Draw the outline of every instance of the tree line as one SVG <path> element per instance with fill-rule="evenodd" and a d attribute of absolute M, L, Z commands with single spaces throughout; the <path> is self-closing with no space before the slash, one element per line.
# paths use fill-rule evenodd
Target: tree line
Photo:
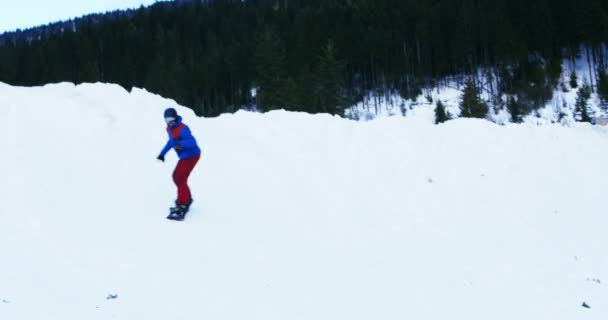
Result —
<path fill-rule="evenodd" d="M 0 82 L 26 86 L 64 81 L 117 83 L 126 88 L 139 87 L 174 99 L 180 104 L 191 107 L 198 115 L 215 116 L 249 106 L 264 111 L 282 108 L 289 110 L 343 115 L 345 108 L 362 101 L 376 105 L 379 99 L 397 94 L 407 99 L 419 96 L 425 89 L 440 86 L 442 81 L 455 80 L 484 92 L 497 101 L 487 101 L 495 105 L 515 103 L 519 114 L 526 114 L 542 106 L 549 100 L 563 77 L 562 61 L 585 57 L 590 63 L 588 82 L 591 89 L 600 91 L 607 86 L 605 72 L 608 61 L 608 1 L 596 0 L 208 0 L 163 2 L 133 10 L 86 16 L 72 21 L 40 27 L 33 33 L 20 31 L 0 36 Z"/>

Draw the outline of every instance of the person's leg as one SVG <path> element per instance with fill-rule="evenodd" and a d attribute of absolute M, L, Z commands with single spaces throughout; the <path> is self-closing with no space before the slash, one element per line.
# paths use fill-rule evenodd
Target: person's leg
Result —
<path fill-rule="evenodd" d="M 183 177 L 184 167 L 185 165 L 184 160 L 179 160 L 177 164 L 173 173 L 173 180 L 177 188 L 177 193 L 176 206 L 179 202 L 180 197 L 183 197 L 182 193 L 184 192 L 183 189 Z"/>
<path fill-rule="evenodd" d="M 187 184 L 189 176 L 198 161 L 201 156 L 197 156 L 191 158 L 179 160 L 179 161 L 173 174 L 173 179 L 176 185 L 178 190 L 177 205 L 189 205 L 191 201 L 191 193 L 188 184 Z"/>

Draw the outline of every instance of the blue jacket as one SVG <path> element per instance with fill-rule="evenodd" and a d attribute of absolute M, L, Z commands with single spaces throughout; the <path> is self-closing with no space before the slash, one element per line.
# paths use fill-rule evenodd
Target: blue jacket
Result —
<path fill-rule="evenodd" d="M 174 148 L 179 158 L 180 159 L 185 159 L 193 157 L 201 154 L 201 150 L 197 144 L 196 140 L 192 135 L 189 127 L 182 123 L 182 117 L 179 115 L 177 121 L 171 127 L 167 127 L 167 131 L 169 138 L 167 143 L 161 152 L 161 155 L 164 157 L 168 151 L 172 148 Z M 181 150 L 175 149 L 177 145 L 181 146 Z"/>

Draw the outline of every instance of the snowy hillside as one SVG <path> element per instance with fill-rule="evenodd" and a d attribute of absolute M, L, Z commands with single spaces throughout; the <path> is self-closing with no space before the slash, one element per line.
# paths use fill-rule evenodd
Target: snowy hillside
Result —
<path fill-rule="evenodd" d="M 361 102 L 347 109 L 345 114 L 348 118 L 360 120 L 370 120 L 385 117 L 400 116 L 424 118 L 429 123 L 435 123 L 435 110 L 437 102 L 441 101 L 452 118 L 458 118 L 461 112 L 460 107 L 464 86 L 463 76 L 458 76 L 458 82 L 452 78 L 441 79 L 435 87 L 428 87 L 415 99 L 405 99 L 398 94 L 390 96 L 379 96 L 369 95 Z M 588 83 L 591 78 L 589 71 L 595 69 L 582 57 L 578 57 L 575 61 L 565 60 L 562 65 L 562 74 L 558 86 L 554 88 L 551 99 L 545 103 L 545 107 L 528 114 L 522 119 L 524 123 L 540 125 L 558 123 L 569 125 L 575 122 L 575 107 L 577 95 L 584 83 Z M 504 124 L 512 122 L 511 116 L 506 107 L 506 94 L 501 98 L 505 105 L 501 106 L 496 106 L 486 87 L 491 83 L 494 87 L 499 86 L 495 79 L 489 82 L 485 71 L 479 70 L 478 75 L 479 82 L 486 85 L 481 91 L 481 99 L 491 106 L 487 118 L 498 124 Z M 601 105 L 600 96 L 595 91 L 587 102 L 590 114 L 595 118 L 608 118 L 608 112 Z M 578 87 L 574 88 L 569 85 L 569 76 L 572 72 L 576 74 Z"/>
<path fill-rule="evenodd" d="M 177 158 L 171 153 L 164 164 L 155 160 L 166 139 L 161 111 L 175 103 L 138 89 L 130 94 L 116 85 L 53 85 L 37 88 L 18 88 L 0 84 L 0 177 L 0 319 L 15 320 L 148 319 L 279 319 L 466 319 L 471 320 L 606 319 L 608 315 L 608 240 L 605 196 L 608 189 L 608 129 L 575 123 L 573 127 L 518 125 L 499 126 L 482 120 L 459 119 L 434 127 L 424 116 L 384 118 L 369 122 L 357 122 L 326 116 L 278 111 L 264 114 L 242 112 L 213 119 L 195 118 L 190 110 L 178 108 L 203 148 L 203 156 L 190 181 L 196 203 L 184 223 L 164 219 L 176 192 L 170 177 Z"/>

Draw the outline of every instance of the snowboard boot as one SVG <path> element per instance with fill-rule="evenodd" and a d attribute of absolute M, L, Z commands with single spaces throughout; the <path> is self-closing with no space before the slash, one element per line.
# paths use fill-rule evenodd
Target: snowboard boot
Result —
<path fill-rule="evenodd" d="M 170 208 L 170 213 L 168 217 L 166 218 L 173 220 L 183 220 L 185 216 L 188 211 L 188 207 L 184 205 L 177 205 L 174 207 Z"/>
<path fill-rule="evenodd" d="M 192 202 L 192 198 L 187 205 L 179 204 L 175 200 L 175 206 L 171 208 L 170 209 L 170 213 L 168 217 L 167 218 L 171 220 L 178 220 L 180 221 L 184 219 L 193 201 Z"/>
<path fill-rule="evenodd" d="M 181 205 L 180 205 L 177 201 L 176 199 L 174 202 L 177 208 L 179 206 L 186 207 L 186 211 L 189 210 L 190 207 L 193 202 L 193 201 L 192 197 L 189 202 L 187 203 L 189 204 Z"/>

